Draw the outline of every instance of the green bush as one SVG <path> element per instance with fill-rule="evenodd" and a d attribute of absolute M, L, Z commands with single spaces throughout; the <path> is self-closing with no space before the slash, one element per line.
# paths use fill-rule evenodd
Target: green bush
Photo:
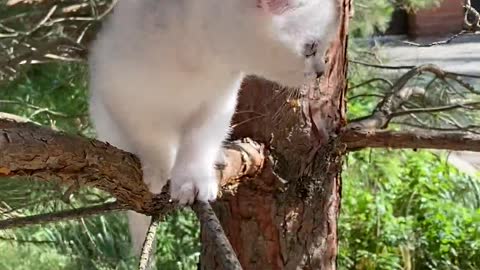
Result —
<path fill-rule="evenodd" d="M 457 269 L 467 270 L 480 269 L 480 182 L 476 179 L 460 173 L 448 165 L 444 160 L 427 151 L 398 151 L 378 150 L 370 151 L 366 150 L 350 154 L 343 175 L 342 211 L 339 223 L 340 251 L 339 261 L 342 269 Z"/>

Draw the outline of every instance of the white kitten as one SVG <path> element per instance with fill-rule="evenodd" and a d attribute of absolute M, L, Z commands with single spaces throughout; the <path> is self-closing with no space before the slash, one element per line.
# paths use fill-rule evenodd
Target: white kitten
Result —
<path fill-rule="evenodd" d="M 93 45 L 90 58 L 91 115 L 99 138 L 139 156 L 143 165 L 145 182 L 153 193 L 159 193 L 167 180 L 171 178 L 171 196 L 183 204 L 193 202 L 195 198 L 205 201 L 212 201 L 217 197 L 218 185 L 214 170 L 214 165 L 223 140 L 228 136 L 230 122 L 236 106 L 237 93 L 244 75 L 253 74 L 275 81 L 286 86 L 300 86 L 303 81 L 305 72 L 323 72 L 323 57 L 337 27 L 338 13 L 335 0 L 120 0 L 111 17 L 105 22 L 97 40 Z M 144 216 L 130 213 L 130 225 L 137 250 L 141 246 L 148 222 Z M 319 44 L 316 51 L 311 49 L 313 43 Z"/>

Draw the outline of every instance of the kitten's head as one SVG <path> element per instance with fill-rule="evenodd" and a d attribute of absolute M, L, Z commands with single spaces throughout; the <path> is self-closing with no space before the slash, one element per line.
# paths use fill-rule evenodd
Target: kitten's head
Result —
<path fill-rule="evenodd" d="M 268 40 L 266 44 L 265 51 L 270 51 L 267 55 L 268 59 L 262 59 L 266 63 L 259 70 L 260 75 L 277 82 L 286 86 L 298 86 L 302 84 L 305 73 L 313 73 L 322 74 L 324 70 L 324 60 L 325 52 L 328 47 L 337 29 L 338 15 L 337 0 L 256 0 L 259 8 L 260 8 L 267 23 L 267 36 Z"/>

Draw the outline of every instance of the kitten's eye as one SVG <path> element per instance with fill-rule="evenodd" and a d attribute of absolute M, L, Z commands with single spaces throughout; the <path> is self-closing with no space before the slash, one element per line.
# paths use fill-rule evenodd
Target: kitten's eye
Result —
<path fill-rule="evenodd" d="M 305 45 L 304 52 L 304 56 L 307 58 L 311 57 L 316 55 L 317 51 L 318 42 L 313 42 L 312 43 L 308 43 Z"/>

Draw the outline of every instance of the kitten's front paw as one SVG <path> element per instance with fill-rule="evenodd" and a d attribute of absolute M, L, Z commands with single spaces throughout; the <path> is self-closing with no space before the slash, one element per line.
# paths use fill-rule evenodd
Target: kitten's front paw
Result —
<path fill-rule="evenodd" d="M 213 201 L 216 199 L 218 191 L 218 184 L 216 178 L 207 176 L 203 177 L 198 176 L 198 172 L 193 172 L 189 175 L 182 173 L 182 175 L 173 175 L 171 183 L 171 198 L 179 201 L 179 203 L 183 205 L 187 204 L 191 204 L 197 199 L 204 202 Z"/>
<path fill-rule="evenodd" d="M 171 191 L 171 198 L 174 200 L 178 200 L 179 203 L 183 205 L 187 204 L 191 204 L 195 200 L 196 194 L 196 190 L 194 182 L 187 182 L 180 185 L 177 185 L 173 183 L 173 179 L 172 178 Z"/>
<path fill-rule="evenodd" d="M 161 173 L 161 170 L 157 169 L 157 167 L 147 165 L 146 161 L 145 163 L 142 167 L 143 173 L 143 179 L 144 183 L 148 186 L 150 192 L 154 194 L 159 194 L 162 192 L 168 178 L 168 174 Z"/>

